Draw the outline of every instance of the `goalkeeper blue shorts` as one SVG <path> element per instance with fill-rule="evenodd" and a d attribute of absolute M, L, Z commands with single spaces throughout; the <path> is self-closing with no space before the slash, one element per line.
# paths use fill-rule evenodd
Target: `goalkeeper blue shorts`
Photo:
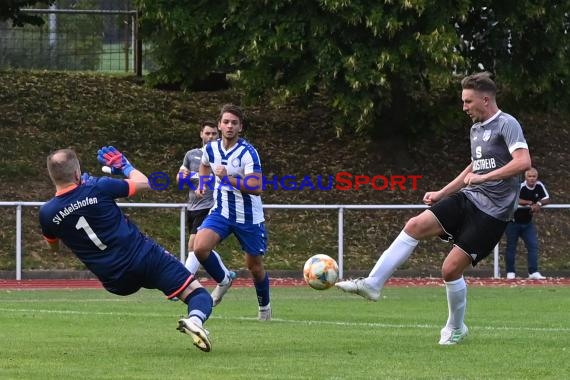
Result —
<path fill-rule="evenodd" d="M 153 241 L 152 247 L 146 254 L 142 255 L 142 259 L 136 263 L 131 264 L 120 276 L 113 280 L 102 282 L 105 289 L 114 294 L 125 296 L 137 292 L 140 288 L 159 289 L 169 298 L 175 297 L 189 285 L 195 278 L 179 260 L 162 247 Z"/>

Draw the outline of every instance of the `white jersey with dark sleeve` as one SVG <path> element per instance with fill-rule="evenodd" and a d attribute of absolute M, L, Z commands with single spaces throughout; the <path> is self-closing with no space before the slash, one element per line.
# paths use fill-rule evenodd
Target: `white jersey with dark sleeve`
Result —
<path fill-rule="evenodd" d="M 533 203 L 536 203 L 540 201 L 549 199 L 549 195 L 544 184 L 540 181 L 537 181 L 534 186 L 530 186 L 526 180 L 521 184 L 519 195 L 519 199 L 530 201 Z M 514 221 L 517 223 L 524 223 L 522 224 L 530 223 L 532 219 L 532 215 L 530 207 L 526 206 L 527 207 L 518 207 L 514 215 Z"/>
<path fill-rule="evenodd" d="M 470 135 L 472 162 L 472 171 L 477 174 L 485 174 L 507 165 L 512 159 L 512 153 L 518 149 L 529 149 L 521 127 L 514 117 L 499 110 L 494 116 L 482 123 L 477 123 L 472 126 Z M 520 185 L 520 174 L 503 180 L 488 181 L 482 184 L 467 186 L 462 190 L 471 201 L 483 212 L 500 220 L 507 221 L 511 220 L 518 203 L 518 193 Z"/>

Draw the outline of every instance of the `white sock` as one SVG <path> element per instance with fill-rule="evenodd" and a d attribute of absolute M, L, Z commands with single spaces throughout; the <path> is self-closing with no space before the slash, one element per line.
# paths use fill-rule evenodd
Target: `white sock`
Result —
<path fill-rule="evenodd" d="M 259 311 L 265 311 L 270 309 L 271 307 L 269 302 L 267 305 L 263 306 L 259 306 Z"/>
<path fill-rule="evenodd" d="M 366 281 L 366 283 L 375 289 L 381 289 L 397 268 L 408 259 L 418 243 L 418 240 L 412 237 L 402 230 L 401 232 L 388 248 L 381 256 L 370 273 Z"/>
<path fill-rule="evenodd" d="M 467 287 L 464 279 L 462 276 L 460 279 L 448 282 L 445 281 L 448 304 L 449 314 L 446 326 L 455 329 L 461 328 L 463 326 L 467 300 Z"/>
<path fill-rule="evenodd" d="M 203 326 L 203 323 L 201 319 L 196 316 L 191 316 L 189 319 L 196 324 L 201 327 Z"/>
<path fill-rule="evenodd" d="M 200 266 L 200 264 L 197 258 L 194 253 L 194 251 L 189 251 L 188 254 L 185 264 L 186 267 L 192 274 L 196 274 L 198 269 Z"/>

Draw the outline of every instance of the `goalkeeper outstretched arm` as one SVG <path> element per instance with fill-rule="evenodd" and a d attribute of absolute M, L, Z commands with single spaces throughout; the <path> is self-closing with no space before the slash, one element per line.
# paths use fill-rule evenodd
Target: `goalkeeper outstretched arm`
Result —
<path fill-rule="evenodd" d="M 133 166 L 124 154 L 112 146 L 105 146 L 98 150 L 97 160 L 103 165 L 103 167 L 109 169 L 103 171 L 118 175 L 123 175 L 132 182 L 135 186 L 136 191 L 146 190 L 150 188 L 147 176 Z"/>
<path fill-rule="evenodd" d="M 135 188 L 137 192 L 143 190 L 150 189 L 150 188 L 147 176 L 143 173 L 137 169 L 133 169 L 129 174 L 127 178 L 135 184 Z"/>

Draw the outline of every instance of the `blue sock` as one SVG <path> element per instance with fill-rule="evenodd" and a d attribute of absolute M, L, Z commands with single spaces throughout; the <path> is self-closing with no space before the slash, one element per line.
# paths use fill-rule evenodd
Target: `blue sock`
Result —
<path fill-rule="evenodd" d="M 188 313 L 189 317 L 196 316 L 204 322 L 208 319 L 212 311 L 213 302 L 211 296 L 205 288 L 198 288 L 191 293 L 184 301 L 188 306 Z"/>
<path fill-rule="evenodd" d="M 264 278 L 261 282 L 256 282 L 254 279 L 254 284 L 257 295 L 258 302 L 259 306 L 267 306 L 270 302 L 269 279 L 267 272 Z"/>
<path fill-rule="evenodd" d="M 215 254 L 210 253 L 206 260 L 203 261 L 199 260 L 201 264 L 208 274 L 218 283 L 222 282 L 226 276 L 225 272 L 222 267 L 218 258 Z"/>

